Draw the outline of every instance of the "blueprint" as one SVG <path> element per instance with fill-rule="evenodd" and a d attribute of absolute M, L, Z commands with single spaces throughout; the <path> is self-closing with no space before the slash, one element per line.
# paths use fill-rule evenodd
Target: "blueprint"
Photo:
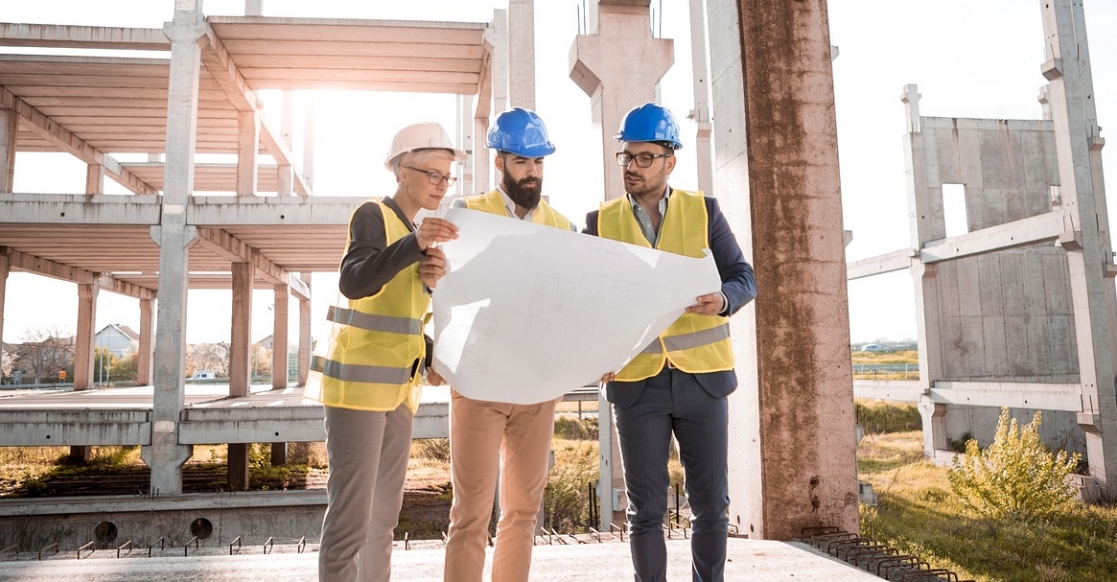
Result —
<path fill-rule="evenodd" d="M 433 368 L 463 395 L 472 399 L 529 405 L 554 399 L 574 389 L 597 382 L 604 373 L 617 372 L 684 312 L 698 296 L 720 290 L 720 279 L 713 257 L 692 258 L 471 210 L 456 208 L 449 210 L 445 218 L 459 226 L 459 238 L 442 244 L 449 268 L 433 292 Z"/>

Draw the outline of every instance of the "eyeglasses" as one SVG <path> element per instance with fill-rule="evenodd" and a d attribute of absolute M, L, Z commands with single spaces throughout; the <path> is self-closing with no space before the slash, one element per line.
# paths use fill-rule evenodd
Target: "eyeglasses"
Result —
<path fill-rule="evenodd" d="M 620 152 L 616 154 L 616 160 L 619 165 L 627 168 L 631 162 L 635 161 L 636 165 L 641 168 L 646 168 L 650 167 L 654 160 L 658 158 L 663 158 L 670 157 L 674 154 L 669 153 L 659 154 L 644 153 L 634 154 L 627 152 Z"/>
<path fill-rule="evenodd" d="M 409 166 L 402 166 L 408 169 L 418 172 L 426 174 L 430 183 L 437 186 L 438 185 L 445 181 L 448 187 L 453 185 L 457 181 L 456 177 L 449 175 L 444 175 L 437 171 L 433 170 L 426 170 Z"/>

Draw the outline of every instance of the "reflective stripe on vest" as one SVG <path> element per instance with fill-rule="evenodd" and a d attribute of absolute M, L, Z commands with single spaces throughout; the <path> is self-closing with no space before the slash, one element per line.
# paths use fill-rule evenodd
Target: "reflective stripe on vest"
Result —
<path fill-rule="evenodd" d="M 424 317 L 430 304 L 430 298 L 418 277 L 418 263 L 401 270 L 375 295 L 354 300 L 339 299 L 339 304 L 328 311 L 327 318 L 333 322 L 330 336 L 323 352 L 315 355 L 311 368 L 312 375 L 305 396 L 330 406 L 358 410 L 382 411 L 393 410 L 405 403 L 413 412 L 418 409 L 425 344 L 422 334 Z M 384 220 L 386 246 L 406 236 L 410 230 L 391 208 L 381 202 L 380 207 Z"/>
<path fill-rule="evenodd" d="M 379 315 L 374 315 L 332 305 L 327 312 L 327 320 L 333 322 L 371 331 L 380 331 L 388 333 L 407 334 L 418 334 L 422 332 L 423 325 L 422 320 L 409 318 Z"/>
<path fill-rule="evenodd" d="M 617 380 L 634 381 L 657 375 L 668 361 L 685 372 L 700 373 L 733 369 L 733 358 L 727 317 L 684 313 L 654 341 L 648 345 L 617 374 Z M 708 216 L 703 194 L 672 189 L 665 214 L 662 218 L 657 250 L 698 258 L 704 256 L 703 249 L 708 248 Z M 598 219 L 598 233 L 603 237 L 651 248 L 640 228 L 627 197 L 602 203 Z"/>
<path fill-rule="evenodd" d="M 502 195 L 497 189 L 486 194 L 464 198 L 467 209 L 482 211 L 497 215 L 510 217 Z M 571 229 L 571 222 L 556 211 L 545 200 L 540 200 L 532 215 L 532 222 L 560 228 L 567 230 Z"/>
<path fill-rule="evenodd" d="M 314 356 L 311 366 L 311 370 L 332 378 L 349 382 L 354 382 L 388 384 L 402 384 L 408 382 L 410 375 L 410 368 L 394 368 L 374 365 L 346 364 L 329 360 L 319 356 Z"/>

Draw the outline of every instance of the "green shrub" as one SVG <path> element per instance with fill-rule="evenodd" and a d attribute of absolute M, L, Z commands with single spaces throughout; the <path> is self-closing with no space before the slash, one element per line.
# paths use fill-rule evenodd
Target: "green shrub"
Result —
<path fill-rule="evenodd" d="M 1026 519 L 1046 517 L 1063 512 L 1074 498 L 1076 493 L 1066 480 L 1079 463 L 1080 454 L 1068 455 L 1065 450 L 1053 455 L 1041 441 L 1038 433 L 1041 422 L 1041 412 L 1037 411 L 1031 423 L 1020 429 L 1015 419 L 1009 419 L 1009 408 L 1002 408 L 994 441 L 986 450 L 982 451 L 975 440 L 970 440 L 966 445 L 965 457 L 955 457 L 948 477 L 951 488 L 965 506 L 979 515 L 995 518 L 1009 517 Z"/>
<path fill-rule="evenodd" d="M 433 438 L 421 440 L 419 445 L 418 454 L 421 458 L 428 459 L 433 461 L 446 462 L 450 462 L 450 448 L 449 439 L 445 438 Z"/>
<path fill-rule="evenodd" d="M 598 421 L 597 417 L 581 419 L 560 415 L 555 417 L 554 435 L 560 438 L 570 440 L 598 440 Z"/>
<path fill-rule="evenodd" d="M 876 434 L 914 431 L 922 429 L 922 419 L 916 407 L 909 405 L 896 405 L 884 403 L 877 403 L 870 405 L 855 403 L 856 422 L 864 428 L 867 433 Z"/>
<path fill-rule="evenodd" d="M 556 441 L 555 463 L 550 473 L 544 494 L 544 527 L 564 532 L 577 531 L 584 531 L 588 524 L 589 488 L 597 483 L 599 472 L 599 457 L 596 442 L 577 442 L 560 445 Z"/>

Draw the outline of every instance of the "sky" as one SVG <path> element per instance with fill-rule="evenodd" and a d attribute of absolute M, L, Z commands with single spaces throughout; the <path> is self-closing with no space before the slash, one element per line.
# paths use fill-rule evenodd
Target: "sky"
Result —
<path fill-rule="evenodd" d="M 1044 61 L 1040 3 L 1017 0 L 829 0 L 830 41 L 840 52 L 833 64 L 844 228 L 853 232 L 846 259 L 857 260 L 905 248 L 910 244 L 902 142 L 906 117 L 900 97 L 904 84 L 918 84 L 924 116 L 1038 119 L 1041 113 L 1036 96 L 1044 82 L 1038 67 Z M 385 149 L 395 131 L 408 123 L 432 119 L 452 130 L 455 124 L 454 96 L 345 92 L 315 94 L 315 162 L 313 177 L 315 195 L 367 197 L 391 195 L 395 180 L 382 166 Z M 590 100 L 569 78 L 569 50 L 578 31 L 578 14 L 583 0 L 537 0 L 536 5 L 536 109 L 545 120 L 558 151 L 547 160 L 544 191 L 555 208 L 580 225 L 602 197 L 580 184 L 587 164 L 597 163 L 598 138 L 590 121 Z M 487 22 L 508 0 L 390 2 L 262 0 L 265 16 L 286 16 Z M 45 0 L 22 2 L 0 1 L 0 21 L 156 28 L 173 16 L 174 0 Z M 904 271 L 853 281 L 848 285 L 852 343 L 915 338 L 912 278 Z M 34 327 L 73 332 L 77 316 L 77 291 L 73 284 L 13 271 L 8 280 L 3 341 L 18 342 Z M 692 146 L 696 128 L 685 116 L 693 106 L 688 0 L 651 0 L 657 34 L 674 40 L 675 64 L 660 83 L 661 102 L 676 114 L 686 146 Z M 1101 33 L 1117 29 L 1117 2 L 1086 0 L 1086 16 L 1099 125 L 1117 127 L 1117 36 Z M 82 194 L 86 165 L 65 154 L 17 154 L 15 192 Z M 188 297 L 187 342 L 192 343 L 229 340 L 230 292 L 194 290 Z M 98 300 L 96 329 L 117 322 L 138 329 L 139 307 L 134 299 L 103 291 Z M 326 309 L 336 298 L 336 274 L 314 274 L 313 333 L 319 336 Z M 271 290 L 256 292 L 253 303 L 252 341 L 272 334 Z M 694 147 L 683 147 L 671 183 L 679 188 L 697 188 Z M 242 15 L 245 0 L 204 0 L 206 15 Z M 1103 149 L 1103 164 L 1117 173 L 1117 145 Z M 265 113 L 278 116 L 279 101 L 275 95 L 265 94 Z M 290 337 L 297 338 L 297 307 L 292 300 Z M 106 179 L 106 193 L 126 193 L 118 184 Z M 146 159 L 119 154 L 121 160 Z M 297 145 L 303 128 L 296 126 Z M 0 52 L 18 52 L 2 46 Z"/>

